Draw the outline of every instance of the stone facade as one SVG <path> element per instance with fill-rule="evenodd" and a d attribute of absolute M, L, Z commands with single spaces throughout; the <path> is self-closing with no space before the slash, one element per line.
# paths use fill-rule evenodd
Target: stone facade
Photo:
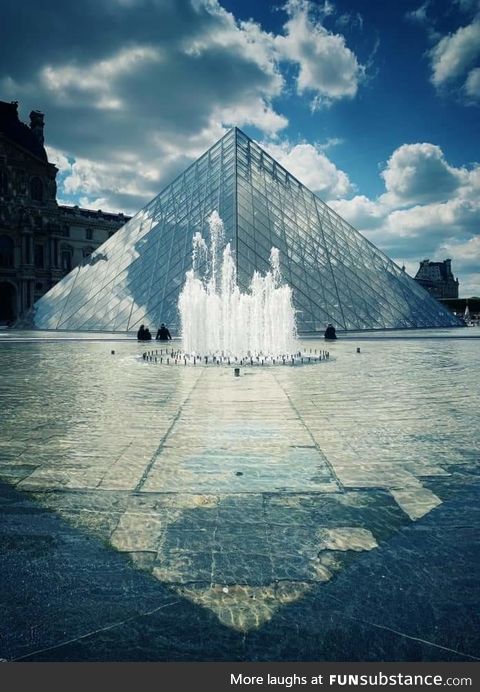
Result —
<path fill-rule="evenodd" d="M 58 169 L 48 161 L 43 139 L 44 115 L 32 110 L 29 126 L 19 120 L 17 103 L 0 102 L 0 324 L 12 324 L 29 310 L 35 302 L 75 266 L 86 260 L 90 254 L 130 218 L 124 215 L 58 205 L 56 199 L 56 177 Z"/>
<path fill-rule="evenodd" d="M 451 299 L 458 298 L 459 285 L 458 278 L 455 280 L 451 267 L 451 259 L 447 259 L 442 262 L 433 262 L 428 259 L 420 261 L 420 266 L 414 279 L 433 296 L 438 299 Z"/>

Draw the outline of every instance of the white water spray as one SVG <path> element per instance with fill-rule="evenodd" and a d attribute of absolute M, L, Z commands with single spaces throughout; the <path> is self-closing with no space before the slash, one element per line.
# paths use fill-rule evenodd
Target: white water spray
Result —
<path fill-rule="evenodd" d="M 199 232 L 195 234 L 193 240 L 192 269 L 186 273 L 185 283 L 179 297 L 178 306 L 180 314 L 183 349 L 185 354 L 208 354 L 239 358 L 263 357 L 268 360 L 287 357 L 296 351 L 296 326 L 291 287 L 281 283 L 279 249 L 272 248 L 270 256 L 271 270 L 264 276 L 254 272 L 248 292 L 242 293 L 237 285 L 236 268 L 229 242 L 225 245 L 223 222 L 215 210 L 208 219 L 210 234 L 210 248 Z"/>

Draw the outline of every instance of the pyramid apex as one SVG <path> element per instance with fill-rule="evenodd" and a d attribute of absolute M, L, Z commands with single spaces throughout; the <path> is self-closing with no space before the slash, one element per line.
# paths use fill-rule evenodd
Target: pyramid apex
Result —
<path fill-rule="evenodd" d="M 239 133 L 245 137 L 250 140 L 252 140 L 252 138 L 244 132 L 241 128 L 236 125 L 233 125 L 227 132 L 226 134 L 235 133 L 239 132 Z"/>

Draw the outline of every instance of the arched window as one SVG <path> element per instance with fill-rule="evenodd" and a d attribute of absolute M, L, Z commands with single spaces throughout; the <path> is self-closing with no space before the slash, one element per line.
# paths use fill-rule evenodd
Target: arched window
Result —
<path fill-rule="evenodd" d="M 14 267 L 14 242 L 12 238 L 6 235 L 0 235 L 0 267 L 6 268 L 7 267 Z"/>
<path fill-rule="evenodd" d="M 30 195 L 32 200 L 41 202 L 43 199 L 43 185 L 41 179 L 38 177 L 33 177 L 30 182 Z"/>

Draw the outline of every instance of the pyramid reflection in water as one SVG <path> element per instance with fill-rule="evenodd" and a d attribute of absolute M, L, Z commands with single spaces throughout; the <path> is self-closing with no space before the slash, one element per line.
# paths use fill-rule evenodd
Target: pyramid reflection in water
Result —
<path fill-rule="evenodd" d="M 438 327 L 460 326 L 458 320 L 388 258 L 289 173 L 245 134 L 235 127 L 201 157 L 93 254 L 84 264 L 76 268 L 35 304 L 35 326 L 41 329 L 127 331 L 137 330 L 142 322 L 154 327 L 164 321 L 174 330 L 179 328 L 178 298 L 192 261 L 191 244 L 194 233 L 205 231 L 208 217 L 216 210 L 224 222 L 225 236 L 235 253 L 238 285 L 243 291 L 247 289 L 255 272 L 268 273 L 271 247 L 279 248 L 282 276 L 292 289 L 299 332 L 322 332 L 328 322 L 343 330 Z"/>

